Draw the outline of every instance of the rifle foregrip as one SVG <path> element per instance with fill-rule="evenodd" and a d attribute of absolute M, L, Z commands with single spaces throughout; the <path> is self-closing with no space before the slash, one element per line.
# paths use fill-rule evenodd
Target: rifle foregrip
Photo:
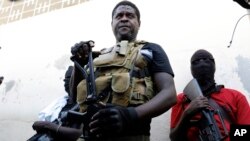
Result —
<path fill-rule="evenodd" d="M 82 123 L 86 118 L 87 113 L 85 111 L 84 113 L 78 112 L 71 110 L 69 112 L 68 110 L 67 118 L 70 122 L 71 121 Z"/>

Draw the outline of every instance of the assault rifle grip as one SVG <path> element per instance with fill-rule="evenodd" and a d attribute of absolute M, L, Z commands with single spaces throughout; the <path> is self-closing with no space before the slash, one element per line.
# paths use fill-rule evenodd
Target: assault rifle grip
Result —
<path fill-rule="evenodd" d="M 205 109 L 206 110 L 202 110 L 202 113 L 205 119 L 206 119 L 203 124 L 204 125 L 203 129 L 200 129 L 200 137 L 198 137 L 202 140 L 200 141 L 221 141 L 222 139 L 222 137 L 219 129 L 214 118 L 214 114 L 211 110 Z"/>

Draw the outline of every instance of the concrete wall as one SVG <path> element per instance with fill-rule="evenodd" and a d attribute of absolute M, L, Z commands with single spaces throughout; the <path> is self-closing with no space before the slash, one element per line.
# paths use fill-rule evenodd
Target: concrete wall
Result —
<path fill-rule="evenodd" d="M 25 140 L 35 133 L 30 127 L 37 118 L 37 113 L 58 97 L 65 94 L 63 86 L 63 78 L 68 65 L 73 65 L 69 59 L 70 53 L 70 47 L 77 42 L 84 40 L 94 40 L 96 43 L 94 50 L 112 46 L 115 41 L 110 27 L 112 9 L 118 0 L 109 1 L 99 0 L 93 0 L 88 2 L 65 8 L 49 12 L 0 25 L 0 76 L 6 77 L 0 88 L 0 140 L 3 141 Z M 243 18 L 239 23 L 235 33 L 231 47 L 227 48 L 232 35 L 233 29 L 237 21 L 242 15 L 246 14 L 246 10 L 242 8 L 237 4 L 232 1 L 224 0 L 213 0 L 204 2 L 194 0 L 181 2 L 179 1 L 169 1 L 161 0 L 151 1 L 133 0 L 141 10 L 141 18 L 142 24 L 139 32 L 138 39 L 142 39 L 160 44 L 167 53 L 175 74 L 174 80 L 175 80 L 177 92 L 181 92 L 185 86 L 191 79 L 189 60 L 194 51 L 198 49 L 203 48 L 213 53 L 216 60 L 217 69 L 216 72 L 216 80 L 218 84 L 225 84 L 226 87 L 234 88 L 242 92 L 249 98 L 250 93 L 249 78 L 248 71 L 250 67 L 249 49 L 250 45 L 250 26 L 248 18 Z M 168 140 L 169 130 L 169 118 L 170 110 L 161 116 L 153 119 L 152 130 L 152 141 L 161 141 Z"/>

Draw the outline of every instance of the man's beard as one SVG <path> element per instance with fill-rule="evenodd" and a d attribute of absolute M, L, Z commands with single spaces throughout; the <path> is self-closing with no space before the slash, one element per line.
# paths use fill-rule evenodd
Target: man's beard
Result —
<path fill-rule="evenodd" d="M 131 41 L 133 39 L 131 35 L 132 34 L 119 34 L 120 38 L 120 40 L 126 40 Z"/>
<path fill-rule="evenodd" d="M 118 41 L 126 40 L 131 41 L 135 40 L 137 35 L 137 33 L 135 31 L 131 30 L 124 33 L 124 32 L 118 30 L 120 29 L 116 29 L 116 36 Z"/>

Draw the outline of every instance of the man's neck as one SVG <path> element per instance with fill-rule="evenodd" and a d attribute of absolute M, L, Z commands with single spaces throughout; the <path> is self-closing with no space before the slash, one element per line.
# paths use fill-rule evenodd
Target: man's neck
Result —
<path fill-rule="evenodd" d="M 135 39 L 131 40 L 126 40 L 129 42 L 133 42 L 137 40 Z M 122 41 L 125 41 L 123 40 L 117 40 L 116 43 L 118 43 Z"/>

